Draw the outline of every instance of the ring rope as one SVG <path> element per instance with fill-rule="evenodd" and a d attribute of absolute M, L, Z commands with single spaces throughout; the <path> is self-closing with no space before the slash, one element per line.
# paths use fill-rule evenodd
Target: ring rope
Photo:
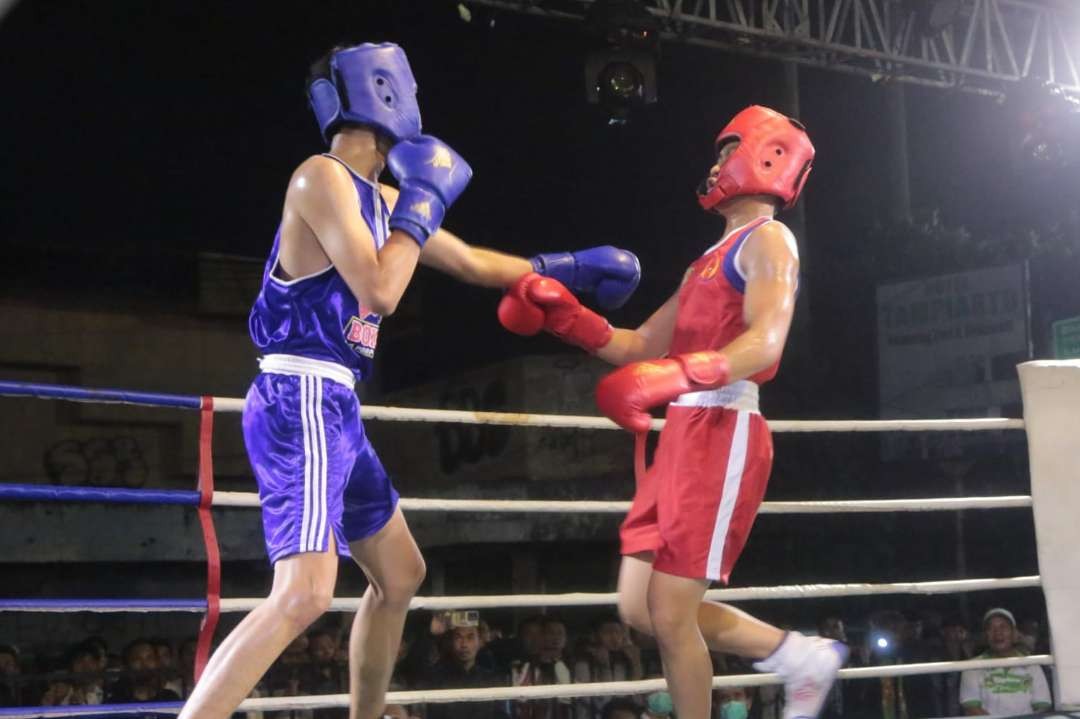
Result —
<path fill-rule="evenodd" d="M 996 579 L 878 584 L 798 585 L 774 587 L 711 590 L 706 596 L 711 599 L 737 600 L 823 597 L 903 593 L 938 593 L 1039 586 L 1039 577 L 1016 577 L 1009 579 Z M 202 410 L 203 428 L 213 411 L 242 412 L 243 400 L 232 398 L 209 398 L 0 381 L 0 394 L 91 402 L 112 402 Z M 603 417 L 593 417 L 400 408 L 372 406 L 363 408 L 364 419 L 594 429 L 619 429 L 613 422 Z M 663 679 L 636 682 L 616 682 L 596 684 L 390 693 L 388 701 L 411 703 L 592 696 L 653 691 L 666 686 Z M 969 419 L 965 420 L 771 421 L 770 428 L 776 432 L 958 431 L 992 431 L 1024 429 L 1023 419 Z M 949 510 L 975 508 L 1031 507 L 1031 497 L 986 497 L 921 500 L 872 500 L 868 502 L 776 502 L 762 513 L 794 513 Z M 561 502 L 498 500 L 452 500 L 420 499 L 403 501 L 403 509 L 449 511 L 624 512 L 628 502 Z M 616 593 L 537 595 L 414 598 L 411 607 L 432 609 L 528 606 L 574 606 L 616 603 Z M 99 606 L 101 611 L 161 611 L 165 602 L 172 611 L 208 612 L 206 619 L 216 618 L 217 611 L 248 611 L 264 599 L 218 599 L 212 585 L 212 565 L 206 601 L 165 600 L 136 603 L 117 600 Z M 1053 658 L 1044 655 L 1006 660 L 985 660 L 852 669 L 841 671 L 842 678 L 904 675 L 996 666 L 1051 664 Z M 240 710 L 348 706 L 348 694 L 322 697 L 256 699 L 244 701 Z M 41 601 L 21 603 L 22 611 L 98 611 L 74 600 L 53 600 L 48 610 Z M 209 457 L 200 457 L 200 492 L 193 493 L 203 515 L 219 499 L 203 480 L 209 469 Z M 777 682 L 775 675 L 741 675 L 714 679 L 714 686 L 756 685 Z M 258 506 L 257 496 L 250 493 L 223 493 L 221 506 Z M 353 611 L 358 607 L 359 599 L 335 600 L 332 610 Z M 75 716 L 69 706 L 64 713 L 13 714 L 0 709 L 0 716 Z M 167 503 L 190 504 L 190 497 L 171 492 Z M 101 714 L 102 706 L 87 706 L 83 715 Z M 107 490 L 97 495 L 119 501 L 120 495 Z M 142 503 L 145 498 L 129 494 L 125 499 Z M 662 429 L 664 420 L 653 420 L 652 429 Z M 47 498 L 62 499 L 56 491 Z"/>
<path fill-rule="evenodd" d="M 402 704 L 524 700 L 640 694 L 666 689 L 665 679 L 531 686 L 407 691 L 389 692 L 386 696 L 387 704 Z M 977 669 L 1053 665 L 1053 657 L 1049 655 L 1032 655 L 1023 657 L 905 664 L 842 669 L 839 673 L 841 680 L 943 673 Z M 235 711 L 278 711 L 346 707 L 350 701 L 347 693 L 298 697 L 253 698 L 245 700 Z M 0 716 L 21 719 L 37 719 L 45 717 L 100 715 L 106 707 L 100 705 L 85 705 L 78 707 L 22 708 L 0 709 Z M 741 686 L 758 686 L 782 683 L 777 674 L 716 675 L 712 682 L 713 688 Z M 148 710 L 179 709 L 179 703 L 112 705 L 109 714 L 144 713 Z"/>
<path fill-rule="evenodd" d="M 781 501 L 763 502 L 758 511 L 762 514 L 816 514 L 976 510 L 1020 508 L 1032 508 L 1032 498 L 1025 495 L 1003 495 L 987 497 L 955 497 L 910 499 Z M 0 499 L 16 501 L 59 501 L 200 506 L 202 497 L 199 491 L 134 489 L 97 487 L 69 487 L 35 484 L 0 483 Z M 418 498 L 401 498 L 400 503 L 404 511 L 484 512 L 493 513 L 626 513 L 631 503 L 627 501 L 585 500 L 505 500 Z M 259 508 L 260 504 L 257 493 L 214 491 L 213 506 Z"/>
<path fill-rule="evenodd" d="M 814 514 L 931 511 L 946 511 L 982 509 L 1032 508 L 1031 496 L 1007 495 L 1009 496 L 875 500 L 783 501 L 762 502 L 758 514 Z M 404 511 L 484 512 L 501 513 L 513 512 L 574 514 L 591 513 L 625 513 L 630 507 L 630 501 L 549 500 L 497 500 L 418 498 L 402 498 L 399 503 Z M 217 492 L 214 498 L 214 506 L 249 507 L 259 506 L 257 493 Z"/>
<path fill-rule="evenodd" d="M 371 405 L 363 405 L 360 411 L 364 420 L 472 424 L 558 428 L 621 430 L 619 426 L 605 417 L 411 408 Z M 766 420 L 771 432 L 790 433 L 831 432 L 885 432 L 889 431 L 922 432 L 1023 430 L 1025 426 L 1023 419 L 993 418 L 967 419 L 834 420 Z M 215 404 L 221 412 L 242 412 L 243 399 L 215 398 Z M 652 419 L 651 430 L 658 431 L 665 425 L 665 419 Z"/>
<path fill-rule="evenodd" d="M 1009 578 L 992 578 L 915 582 L 873 583 L 811 584 L 713 589 L 706 592 L 706 599 L 720 601 L 733 601 L 820 598 L 901 594 L 917 594 L 926 595 L 1040 587 L 1040 576 L 1021 576 Z M 519 608 L 615 605 L 618 593 L 590 593 L 578 592 L 559 594 L 476 595 L 414 597 L 409 605 L 411 610 Z M 0 611 L 59 613 L 84 612 L 104 613 L 119 612 L 201 612 L 206 610 L 206 601 L 199 599 L 0 599 Z M 266 598 L 222 598 L 219 610 L 224 613 L 247 612 L 264 602 Z M 359 608 L 361 598 L 334 598 L 328 611 L 353 612 Z"/>
<path fill-rule="evenodd" d="M 214 414 L 212 397 L 204 397 L 200 415 L 198 470 L 197 482 L 200 499 L 197 510 L 207 561 L 206 611 L 200 624 L 194 660 L 194 678 L 197 682 L 209 661 L 214 634 L 220 617 L 221 573 L 221 557 L 212 512 L 214 488 L 212 443 Z"/>
<path fill-rule="evenodd" d="M 605 417 L 424 409 L 377 406 L 364 406 L 361 411 L 364 419 L 398 421 L 438 422 L 591 429 L 621 429 Z M 774 432 L 980 431 L 1021 430 L 1025 428 L 1023 419 L 987 418 L 970 419 L 894 420 L 768 420 L 769 427 Z M 119 403 L 149 406 L 200 409 L 202 397 L 131 391 L 119 389 L 96 389 L 52 384 L 0 381 L 0 396 L 18 396 L 100 403 Z M 242 412 L 244 402 L 241 398 L 213 397 L 214 410 L 222 412 Z M 658 430 L 663 427 L 664 419 L 655 419 L 651 429 Z"/>

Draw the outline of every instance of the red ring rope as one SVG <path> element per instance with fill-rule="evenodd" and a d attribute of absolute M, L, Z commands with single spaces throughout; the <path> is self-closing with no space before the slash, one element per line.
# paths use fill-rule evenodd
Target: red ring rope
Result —
<path fill-rule="evenodd" d="M 212 453 L 213 421 L 213 397 L 203 396 L 200 405 L 200 426 L 198 488 L 200 495 L 198 514 L 202 530 L 207 560 L 207 611 L 200 626 L 195 657 L 194 679 L 198 680 L 208 661 L 213 637 L 220 615 L 220 601 L 221 579 L 220 555 L 211 510 L 214 489 Z"/>

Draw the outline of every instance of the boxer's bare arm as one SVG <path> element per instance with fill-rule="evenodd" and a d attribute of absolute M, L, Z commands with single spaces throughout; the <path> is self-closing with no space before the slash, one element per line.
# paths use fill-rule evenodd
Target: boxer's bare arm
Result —
<path fill-rule="evenodd" d="M 667 353 L 674 331 L 678 306 L 678 293 L 676 292 L 641 325 L 636 329 L 615 328 L 610 342 L 596 352 L 597 357 L 616 365 L 622 365 L 632 362 L 660 357 Z"/>
<path fill-rule="evenodd" d="M 437 269 L 465 283 L 484 287 L 507 288 L 524 274 L 533 271 L 532 265 L 527 259 L 489 249 L 470 245 L 445 229 L 440 228 L 429 239 L 420 255 L 420 263 Z"/>
<path fill-rule="evenodd" d="M 788 230 L 780 222 L 770 222 L 757 229 L 746 241 L 741 252 L 741 266 L 746 278 L 743 312 L 747 329 L 720 351 L 726 356 L 730 367 L 730 382 L 747 378 L 779 361 L 785 345 L 793 314 L 798 278 L 799 261 L 794 252 Z"/>
<path fill-rule="evenodd" d="M 440 228 L 429 237 L 420 254 L 419 263 L 443 272 L 460 281 L 477 286 L 504 288 L 509 286 L 524 274 L 533 270 L 529 261 L 523 258 L 468 244 L 448 230 Z M 398 189 L 382 185 L 381 193 L 391 213 L 398 197 Z"/>
<path fill-rule="evenodd" d="M 420 254 L 420 247 L 408 234 L 394 230 L 381 249 L 377 251 L 371 232 L 356 209 L 357 195 L 351 177 L 340 164 L 328 158 L 317 156 L 306 160 L 293 175 L 286 196 L 285 213 L 295 212 L 317 240 L 318 246 L 341 275 L 361 305 L 384 316 L 392 313 L 410 281 Z"/>

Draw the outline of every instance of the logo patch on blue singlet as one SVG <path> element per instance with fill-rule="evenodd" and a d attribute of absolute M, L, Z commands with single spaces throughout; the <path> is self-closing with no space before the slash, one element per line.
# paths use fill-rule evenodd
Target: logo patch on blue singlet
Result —
<path fill-rule="evenodd" d="M 361 309 L 364 320 L 356 316 L 351 317 L 344 330 L 345 339 L 354 352 L 364 357 L 373 358 L 377 342 L 379 328 L 380 316 Z"/>

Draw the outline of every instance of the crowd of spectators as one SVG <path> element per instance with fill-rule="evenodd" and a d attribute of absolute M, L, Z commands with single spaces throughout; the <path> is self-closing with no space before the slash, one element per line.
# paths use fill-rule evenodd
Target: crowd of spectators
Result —
<path fill-rule="evenodd" d="M 391 691 L 549 685 L 637 680 L 662 676 L 658 654 L 647 638 L 633 636 L 616 615 L 603 615 L 571 632 L 558 616 L 543 613 L 521 619 L 511 633 L 494 628 L 476 611 L 435 612 L 405 634 L 397 659 Z M 193 683 L 195 639 L 175 643 L 161 639 L 136 639 L 114 653 L 104 639 L 95 637 L 76 643 L 59 657 L 24 657 L 13 645 L 0 645 L 0 706 L 44 706 L 181 700 L 190 694 Z M 1052 700 L 1043 668 L 1030 666 L 917 676 L 891 677 L 837 682 L 826 703 L 822 719 L 915 719 L 969 715 L 1009 716 L 1049 710 Z M 928 611 L 914 616 L 891 610 L 872 613 L 856 642 L 851 640 L 842 617 L 822 616 L 816 632 L 851 645 L 850 667 L 1017 656 L 1047 651 L 1038 621 L 1019 624 L 1006 608 L 988 610 L 977 631 Z M 615 696 L 386 706 L 386 716 L 396 719 L 673 719 L 676 715 L 665 691 L 642 696 Z M 261 681 L 254 695 L 276 697 L 348 692 L 347 626 L 318 626 L 293 642 Z M 714 694 L 715 719 L 781 719 L 784 692 L 777 686 L 723 688 Z M 265 719 L 315 719 L 347 716 L 345 709 L 268 712 Z M 717 674 L 752 673 L 748 663 L 733 656 L 713 655 Z"/>

